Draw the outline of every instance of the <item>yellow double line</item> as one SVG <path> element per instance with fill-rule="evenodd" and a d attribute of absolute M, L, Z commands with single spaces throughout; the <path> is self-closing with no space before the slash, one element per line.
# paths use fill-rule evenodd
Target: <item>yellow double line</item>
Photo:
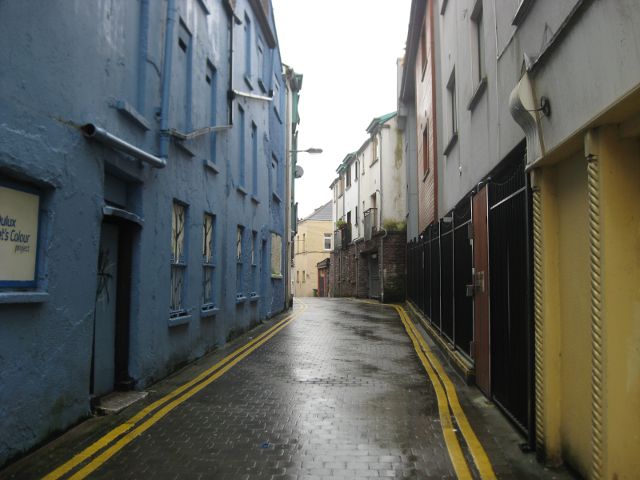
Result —
<path fill-rule="evenodd" d="M 471 479 L 472 475 L 464 455 L 453 425 L 451 417 L 453 416 L 467 445 L 481 479 L 495 479 L 496 477 L 489 459 L 468 421 L 464 412 L 459 402 L 455 387 L 424 339 L 408 316 L 403 307 L 399 305 L 393 305 L 400 317 L 422 364 L 426 371 L 435 390 L 439 412 L 441 426 L 447 449 L 457 477 L 461 479 Z"/>
<path fill-rule="evenodd" d="M 124 423 L 114 428 L 94 443 L 45 476 L 43 480 L 56 480 L 66 475 L 80 465 L 89 460 L 84 466 L 68 478 L 74 480 L 83 479 L 97 469 L 114 455 L 160 420 L 171 411 L 223 375 L 234 366 L 278 333 L 301 314 L 307 308 L 304 304 L 301 309 L 289 315 L 254 339 L 241 347 L 193 379 L 148 406 Z"/>

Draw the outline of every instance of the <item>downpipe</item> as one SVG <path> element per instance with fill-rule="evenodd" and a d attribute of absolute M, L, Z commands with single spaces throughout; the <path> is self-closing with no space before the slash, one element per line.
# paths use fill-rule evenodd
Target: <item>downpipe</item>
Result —
<path fill-rule="evenodd" d="M 163 74 L 161 105 L 160 116 L 160 156 L 166 161 L 168 157 L 170 140 L 169 127 L 169 104 L 171 80 L 171 69 L 172 63 L 173 43 L 176 11 L 175 0 L 168 0 L 167 7 L 167 20 L 164 50 Z"/>
<path fill-rule="evenodd" d="M 127 154 L 148 164 L 155 168 L 164 168 L 166 165 L 166 159 L 157 157 L 137 147 L 126 141 L 91 123 L 87 123 L 80 128 L 84 137 L 90 139 L 97 141 L 117 150 Z"/>

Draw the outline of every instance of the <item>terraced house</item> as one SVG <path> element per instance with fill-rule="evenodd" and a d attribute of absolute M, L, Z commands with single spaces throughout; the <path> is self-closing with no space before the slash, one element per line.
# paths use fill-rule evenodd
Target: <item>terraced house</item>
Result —
<path fill-rule="evenodd" d="M 638 259 L 639 131 L 640 58 L 637 53 L 639 13 L 634 2 L 575 0 L 552 2 L 529 0 L 502 2 L 483 0 L 413 0 L 399 99 L 401 124 L 405 130 L 408 176 L 408 295 L 415 308 L 423 314 L 425 324 L 468 378 L 513 421 L 527 446 L 549 465 L 565 463 L 586 478 L 634 478 L 639 470 L 640 393 L 638 316 L 640 268 Z"/>
<path fill-rule="evenodd" d="M 346 156 L 336 170 L 338 176 L 330 186 L 333 192 L 332 212 L 335 231 L 335 235 L 330 263 L 329 291 L 331 296 L 353 296 L 363 298 L 374 298 L 383 301 L 394 301 L 405 297 L 404 288 L 406 225 L 405 175 L 404 156 L 402 145 L 402 133 L 398 131 L 396 111 L 373 119 L 366 130 L 369 135 L 358 150 Z"/>
<path fill-rule="evenodd" d="M 93 401 L 115 390 L 139 390 L 285 308 L 285 219 L 286 105 L 280 55 L 270 1 L 249 0 L 181 0 L 100 2 L 2 2 L 0 6 L 0 44 L 12 46 L 0 51 L 0 232 L 17 230 L 0 244 L 0 464 L 89 415 Z"/>

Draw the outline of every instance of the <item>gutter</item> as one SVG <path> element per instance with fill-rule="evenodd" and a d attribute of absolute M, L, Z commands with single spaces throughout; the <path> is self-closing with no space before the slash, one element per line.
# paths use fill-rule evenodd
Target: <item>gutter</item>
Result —
<path fill-rule="evenodd" d="M 153 155 L 112 134 L 105 130 L 91 123 L 87 123 L 80 128 L 84 137 L 90 139 L 97 141 L 149 164 L 155 168 L 164 168 L 166 165 L 166 158 L 160 158 Z"/>

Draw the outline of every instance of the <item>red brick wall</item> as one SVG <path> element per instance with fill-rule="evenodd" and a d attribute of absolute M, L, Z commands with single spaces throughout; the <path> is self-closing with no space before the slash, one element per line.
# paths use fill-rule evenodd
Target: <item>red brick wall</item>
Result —
<path fill-rule="evenodd" d="M 388 232 L 384 239 L 382 234 L 377 235 L 368 242 L 360 242 L 356 245 L 352 244 L 346 249 L 331 252 L 329 294 L 334 297 L 350 297 L 367 298 L 371 296 L 369 291 L 368 264 L 369 255 L 376 253 L 382 260 L 384 283 L 384 302 L 404 301 L 405 295 L 406 248 L 406 232 Z"/>
<path fill-rule="evenodd" d="M 435 75 L 433 17 L 433 0 L 427 0 L 427 6 L 421 34 L 426 36 L 424 43 L 419 42 L 415 66 L 417 132 L 418 188 L 418 224 L 420 233 L 431 223 L 437 219 L 437 141 L 436 104 L 434 83 Z M 426 44 L 426 67 L 423 66 L 422 57 L 423 59 L 422 48 Z M 423 154 L 426 148 L 428 155 L 428 160 L 426 166 Z M 428 126 L 427 140 L 423 142 L 423 133 Z"/>

